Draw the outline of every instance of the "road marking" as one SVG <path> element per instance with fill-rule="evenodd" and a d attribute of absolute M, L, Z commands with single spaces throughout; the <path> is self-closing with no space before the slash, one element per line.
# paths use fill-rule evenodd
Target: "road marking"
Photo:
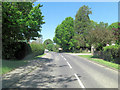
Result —
<path fill-rule="evenodd" d="M 61 56 L 63 57 L 62 54 Z"/>
<path fill-rule="evenodd" d="M 67 65 L 68 64 L 71 69 L 72 67 L 67 61 Z"/>
<path fill-rule="evenodd" d="M 65 60 L 66 62 L 66 58 L 64 58 Z"/>
<path fill-rule="evenodd" d="M 75 74 L 74 74 L 77 79 L 79 83 L 82 88 L 86 88 L 84 86 L 77 75 Z"/>

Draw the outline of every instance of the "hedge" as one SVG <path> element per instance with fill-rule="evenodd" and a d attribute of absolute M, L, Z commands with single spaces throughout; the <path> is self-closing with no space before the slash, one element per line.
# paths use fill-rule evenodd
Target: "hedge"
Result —
<path fill-rule="evenodd" d="M 44 48 L 43 44 L 33 43 L 30 44 L 32 51 L 33 55 L 35 56 L 44 54 L 44 52 L 45 48 Z"/>
<path fill-rule="evenodd" d="M 103 55 L 104 54 L 103 56 L 105 57 L 103 57 L 104 59 L 109 61 L 112 62 L 119 63 L 120 65 L 120 45 L 116 45 L 114 46 L 108 46 L 104 47 Z"/>
<path fill-rule="evenodd" d="M 12 42 L 14 43 L 4 44 L 3 43 L 2 54 L 2 58 L 4 59 L 8 59 L 6 60 L 11 59 L 15 59 L 20 60 L 24 58 L 26 56 L 32 52 L 31 49 L 30 45 L 28 43 L 24 42 Z"/>
<path fill-rule="evenodd" d="M 96 56 L 105 60 L 111 62 L 115 63 L 120 64 L 120 45 L 113 45 L 111 46 L 107 46 L 103 48 L 103 51 L 96 51 L 94 54 L 94 56 Z"/>

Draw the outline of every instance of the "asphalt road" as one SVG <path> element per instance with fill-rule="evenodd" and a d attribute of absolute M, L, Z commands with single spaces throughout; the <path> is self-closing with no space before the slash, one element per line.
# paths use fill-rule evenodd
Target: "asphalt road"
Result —
<path fill-rule="evenodd" d="M 32 71 L 29 72 L 29 73 L 18 80 L 16 80 L 16 82 L 10 86 L 8 87 L 13 88 L 118 88 L 118 72 L 114 70 L 108 68 L 104 66 L 97 64 L 86 59 L 82 58 L 78 56 L 62 53 L 49 52 L 44 57 L 36 59 L 35 62 L 37 63 L 37 67 Z M 4 79 L 2 80 L 6 81 L 4 84 L 6 83 L 6 86 L 2 85 L 5 87 L 7 87 L 7 82 L 9 83 L 10 83 L 8 79 L 4 80 Z M 19 74 L 18 72 L 17 76 L 18 76 L 22 73 Z M 29 67 L 33 67 L 34 66 L 29 66 Z M 12 78 L 15 77 L 14 75 Z M 35 66 L 36 64 L 33 65 Z"/>
<path fill-rule="evenodd" d="M 89 88 L 118 88 L 118 71 L 113 70 L 101 65 L 97 64 L 86 59 L 82 58 L 78 56 L 70 55 L 62 53 L 56 53 L 52 52 L 51 54 L 54 61 L 57 65 L 63 66 L 65 67 L 60 68 L 56 68 L 55 73 L 57 72 L 58 73 L 64 75 L 69 75 L 67 76 L 71 75 L 72 77 L 72 75 L 77 79 L 76 82 L 72 83 L 72 87 Z M 69 86 L 71 86 L 70 84 Z"/>

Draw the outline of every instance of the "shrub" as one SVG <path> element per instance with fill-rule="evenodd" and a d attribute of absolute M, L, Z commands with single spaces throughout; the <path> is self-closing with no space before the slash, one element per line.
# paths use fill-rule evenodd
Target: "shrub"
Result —
<path fill-rule="evenodd" d="M 32 50 L 33 55 L 36 55 L 34 56 L 39 55 L 45 54 L 44 53 L 44 49 L 45 51 L 43 44 L 39 44 L 34 42 L 35 43 L 31 43 L 30 45 Z"/>
<path fill-rule="evenodd" d="M 30 45 L 24 42 L 19 42 L 20 47 L 17 51 L 16 49 L 15 56 L 16 58 L 20 60 L 27 56 L 28 54 L 32 53 L 32 51 Z"/>
<path fill-rule="evenodd" d="M 104 56 L 103 57 L 105 60 L 117 63 L 120 63 L 119 59 L 120 61 L 120 45 L 116 45 L 114 46 L 108 46 L 104 47 L 103 54 Z"/>
<path fill-rule="evenodd" d="M 60 45 L 57 44 L 53 46 L 53 51 L 55 52 L 59 52 Z"/>
<path fill-rule="evenodd" d="M 50 51 L 53 51 L 54 45 L 55 44 L 48 44 L 46 48 Z"/>
<path fill-rule="evenodd" d="M 14 42 L 12 43 L 8 43 L 10 44 L 3 45 L 2 52 L 2 58 L 5 59 L 18 59 L 18 60 L 22 59 L 26 56 L 31 53 L 31 48 L 29 44 L 25 42 Z"/>

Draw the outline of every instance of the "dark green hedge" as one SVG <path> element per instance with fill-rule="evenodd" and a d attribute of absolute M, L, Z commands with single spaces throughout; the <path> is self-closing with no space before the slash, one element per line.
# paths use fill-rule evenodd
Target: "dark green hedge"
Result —
<path fill-rule="evenodd" d="M 104 59 L 112 62 L 119 63 L 120 63 L 120 45 L 117 45 L 113 46 L 108 46 L 104 47 L 104 48 L 103 55 L 104 53 L 103 57 Z"/>
<path fill-rule="evenodd" d="M 2 50 L 2 58 L 5 59 L 18 59 L 18 60 L 22 59 L 26 56 L 32 52 L 31 49 L 30 45 L 28 43 L 24 42 L 16 42 L 7 44 L 4 45 L 3 43 Z"/>
<path fill-rule="evenodd" d="M 96 56 L 110 62 L 114 62 L 115 63 L 120 64 L 120 45 L 114 45 L 116 46 L 112 45 L 114 46 L 107 46 L 103 48 L 103 51 L 99 51 L 95 52 L 94 56 Z"/>
<path fill-rule="evenodd" d="M 32 52 L 34 56 L 39 55 L 45 54 L 44 53 L 45 48 L 44 48 L 43 44 L 33 43 L 30 44 L 32 51 Z"/>

